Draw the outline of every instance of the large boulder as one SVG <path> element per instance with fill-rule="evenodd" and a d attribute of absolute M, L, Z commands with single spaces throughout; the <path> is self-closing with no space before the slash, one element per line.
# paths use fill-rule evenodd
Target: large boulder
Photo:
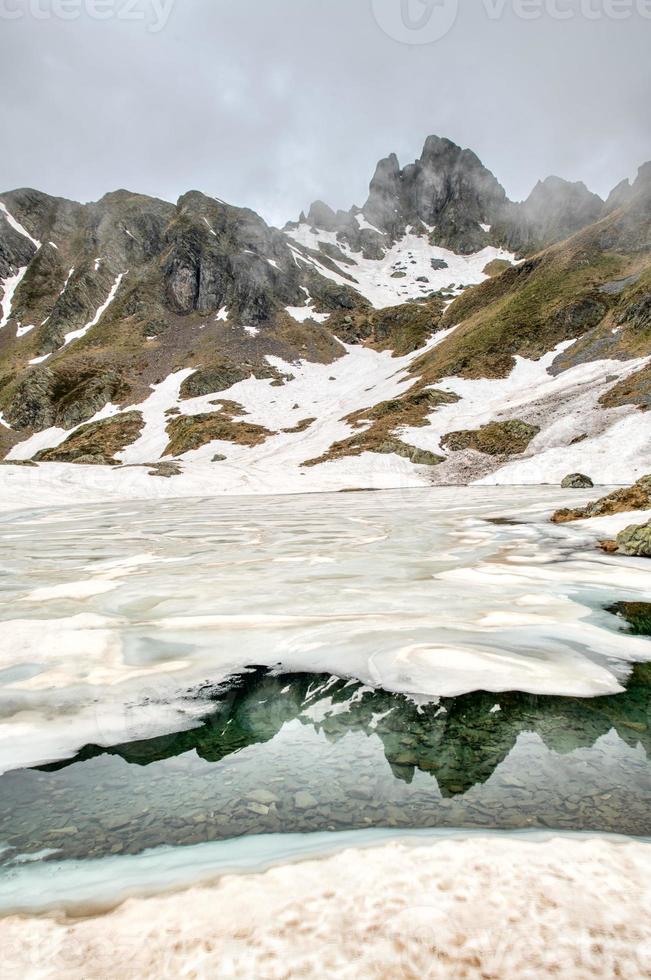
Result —
<path fill-rule="evenodd" d="M 594 484 L 590 477 L 579 473 L 567 475 L 562 481 L 561 486 L 564 489 L 590 489 L 594 487 Z"/>
<path fill-rule="evenodd" d="M 630 556 L 651 558 L 651 520 L 646 525 L 632 525 L 624 529 L 617 537 L 618 550 L 620 554 Z"/>

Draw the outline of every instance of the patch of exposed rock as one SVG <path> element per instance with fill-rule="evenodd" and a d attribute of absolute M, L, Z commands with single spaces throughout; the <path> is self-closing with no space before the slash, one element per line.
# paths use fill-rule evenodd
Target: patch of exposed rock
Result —
<path fill-rule="evenodd" d="M 133 443 L 139 436 L 144 426 L 142 414 L 134 411 L 82 426 L 75 431 L 58 447 L 43 450 L 35 455 L 34 460 L 41 462 L 60 462 L 90 465 L 118 465 L 115 455 Z"/>
<path fill-rule="evenodd" d="M 633 511 L 651 509 L 651 475 L 645 475 L 631 487 L 617 490 L 596 501 L 589 504 L 584 507 L 575 509 L 566 508 L 556 511 L 552 517 L 554 523 L 563 523 Z"/>
<path fill-rule="evenodd" d="M 214 441 L 225 441 L 244 446 L 253 447 L 261 444 L 274 433 L 262 426 L 240 421 L 234 421 L 227 412 L 215 412 L 191 416 L 176 416 L 167 425 L 169 443 L 163 455 L 176 457 L 200 448 Z"/>
<path fill-rule="evenodd" d="M 644 525 L 631 525 L 618 534 L 616 540 L 619 553 L 627 556 L 651 558 L 651 521 Z"/>
<path fill-rule="evenodd" d="M 471 449 L 484 454 L 494 456 L 509 456 L 518 455 L 525 452 L 531 441 L 540 431 L 539 427 L 524 422 L 520 420 L 511 420 L 503 422 L 492 422 L 476 430 L 462 430 L 447 434 L 441 441 L 441 445 L 452 452 L 456 452 Z"/>

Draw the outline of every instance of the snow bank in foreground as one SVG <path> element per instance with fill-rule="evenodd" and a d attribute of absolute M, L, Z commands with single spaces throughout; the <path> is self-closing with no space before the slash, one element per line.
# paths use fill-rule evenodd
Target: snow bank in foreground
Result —
<path fill-rule="evenodd" d="M 112 913 L 78 920 L 12 917 L 0 921 L 5 978 L 153 977 L 175 976 L 257 978 L 315 977 L 360 978 L 413 977 L 575 977 L 648 976 L 651 972 L 651 847 L 649 843 L 572 837 L 535 841 L 504 837 L 475 837 L 414 844 L 394 841 L 368 850 L 350 849 L 321 860 L 279 866 L 262 874 L 226 876 L 215 884 L 148 899 L 131 899 Z"/>

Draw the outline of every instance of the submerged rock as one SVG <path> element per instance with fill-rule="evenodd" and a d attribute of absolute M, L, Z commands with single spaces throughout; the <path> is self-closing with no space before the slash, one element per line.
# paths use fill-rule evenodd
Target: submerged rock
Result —
<path fill-rule="evenodd" d="M 310 809 L 318 806 L 318 800 L 308 791 L 300 791 L 294 795 L 294 802 L 297 809 Z"/>
<path fill-rule="evenodd" d="M 564 478 L 561 484 L 562 489 L 589 489 L 594 487 L 594 484 L 590 477 L 579 473 L 571 474 Z"/>
<path fill-rule="evenodd" d="M 651 635 L 651 603 L 645 602 L 618 602 L 607 610 L 626 620 L 630 626 L 633 633 L 641 635 Z"/>

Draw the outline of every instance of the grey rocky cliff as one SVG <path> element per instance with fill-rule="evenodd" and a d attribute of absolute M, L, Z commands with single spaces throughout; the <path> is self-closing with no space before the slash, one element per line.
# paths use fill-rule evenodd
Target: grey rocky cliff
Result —
<path fill-rule="evenodd" d="M 402 169 L 396 154 L 391 154 L 379 162 L 369 186 L 369 195 L 364 207 L 335 212 L 326 204 L 317 200 L 302 218 L 313 228 L 335 234 L 355 251 L 382 251 L 405 234 L 408 228 L 420 233 L 427 233 L 431 242 L 461 254 L 477 252 L 488 245 L 504 246 L 521 255 L 527 255 L 560 241 L 597 220 L 620 200 L 625 203 L 625 187 L 616 188 L 607 205 L 581 182 L 574 183 L 552 176 L 538 183 L 526 201 L 519 203 L 509 201 L 504 188 L 473 152 L 439 136 L 428 136 L 419 159 Z M 355 219 L 358 214 L 378 231 L 361 229 Z"/>
<path fill-rule="evenodd" d="M 348 212 L 334 211 L 322 202 L 314 202 L 305 221 L 317 229 L 335 233 L 355 251 L 365 250 L 369 257 L 379 257 L 378 250 L 401 238 L 409 227 L 422 234 L 429 228 L 430 241 L 461 254 L 473 253 L 491 243 L 490 235 L 481 225 L 489 225 L 501 215 L 506 202 L 506 194 L 492 173 L 486 169 L 474 153 L 440 137 L 431 136 L 426 140 L 421 157 L 402 170 L 396 154 L 392 154 L 378 163 L 369 187 L 369 197 L 361 209 L 354 207 Z M 373 228 L 358 228 L 357 214 Z"/>
<path fill-rule="evenodd" d="M 193 191 L 179 199 L 177 216 L 167 231 L 163 270 L 166 301 L 172 310 L 182 314 L 194 312 L 209 313 L 226 306 L 234 315 L 254 324 L 266 320 L 278 309 L 291 304 L 299 305 L 306 299 L 301 290 L 302 279 L 285 238 L 280 231 L 269 228 L 259 216 L 250 210 L 232 207 Z"/>
<path fill-rule="evenodd" d="M 432 242 L 462 254 L 478 251 L 491 241 L 481 225 L 490 225 L 498 218 L 506 202 L 506 194 L 492 173 L 487 170 L 472 151 L 461 148 L 449 140 L 430 135 L 425 143 L 421 157 L 414 163 L 400 170 L 397 158 L 393 155 L 380 162 L 370 186 L 369 197 L 362 210 L 367 220 L 395 239 L 405 232 L 406 227 L 424 225 L 433 228 L 430 238 Z"/>
<path fill-rule="evenodd" d="M 34 256 L 36 248 L 29 240 L 12 228 L 4 215 L 0 211 L 0 281 L 16 274 L 19 268 L 27 266 Z"/>
<path fill-rule="evenodd" d="M 603 211 L 603 215 L 606 216 L 621 207 L 628 203 L 632 195 L 632 186 L 630 180 L 626 178 L 619 183 L 610 193 L 604 205 Z"/>

